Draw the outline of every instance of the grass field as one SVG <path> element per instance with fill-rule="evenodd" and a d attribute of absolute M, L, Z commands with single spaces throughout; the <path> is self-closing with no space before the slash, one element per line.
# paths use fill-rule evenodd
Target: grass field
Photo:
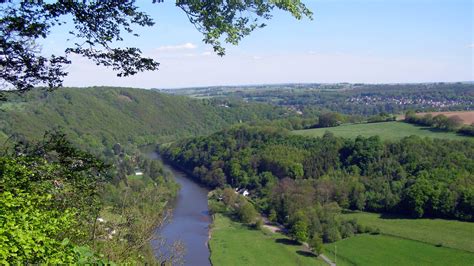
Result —
<path fill-rule="evenodd" d="M 315 257 L 311 254 L 303 251 L 303 247 L 295 243 L 282 234 L 276 233 L 265 233 L 259 230 L 253 230 L 239 223 L 233 222 L 228 218 L 220 214 L 216 214 L 213 222 L 212 237 L 210 241 L 211 259 L 213 265 L 272 265 L 276 266 L 291 265 L 327 265 L 322 261 Z"/>
<path fill-rule="evenodd" d="M 126 178 L 128 178 L 128 180 L 139 180 L 143 178 L 143 176 L 141 175 L 130 175 Z"/>
<path fill-rule="evenodd" d="M 348 138 L 354 138 L 360 135 L 366 137 L 378 135 L 383 139 L 389 140 L 392 139 L 398 139 L 409 136 L 414 135 L 422 137 L 440 138 L 458 140 L 473 139 L 472 137 L 462 136 L 452 132 L 437 131 L 430 128 L 417 126 L 402 122 L 383 122 L 381 123 L 358 124 L 342 125 L 337 127 L 325 128 L 321 128 L 302 130 L 293 131 L 294 134 L 317 137 L 323 136 L 326 131 L 329 131 L 333 133 L 337 136 Z"/>
<path fill-rule="evenodd" d="M 359 223 L 363 225 L 379 228 L 382 234 L 390 235 L 419 241 L 434 245 L 442 244 L 442 246 L 467 251 L 474 252 L 474 223 L 453 220 L 433 219 L 406 219 L 397 217 L 383 216 L 379 214 L 371 213 L 357 212 L 353 213 L 342 214 L 344 218 L 356 218 Z"/>
<path fill-rule="evenodd" d="M 373 235 L 363 234 L 325 245 L 326 254 L 333 262 L 336 261 L 337 265 L 472 265 L 474 261 L 474 254 L 464 251 L 442 247 L 438 247 L 421 242 L 383 235 Z M 335 247 L 337 244 L 337 258 L 335 258 Z"/>

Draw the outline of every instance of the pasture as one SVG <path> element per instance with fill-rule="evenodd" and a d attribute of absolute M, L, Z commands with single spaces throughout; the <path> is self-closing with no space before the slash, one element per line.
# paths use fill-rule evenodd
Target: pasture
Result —
<path fill-rule="evenodd" d="M 443 247 L 439 247 L 421 242 L 395 237 L 384 235 L 375 235 L 363 234 L 325 245 L 325 253 L 331 260 L 339 265 L 444 265 L 472 265 L 474 258 L 474 253 Z"/>
<path fill-rule="evenodd" d="M 472 137 L 462 136 L 455 133 L 438 130 L 427 127 L 422 127 L 402 122 L 395 122 L 368 123 L 364 124 L 350 124 L 326 128 L 318 128 L 302 130 L 298 130 L 291 132 L 294 134 L 315 137 L 321 137 L 327 132 L 331 132 L 337 136 L 348 138 L 355 138 L 358 136 L 369 137 L 378 135 L 382 140 L 394 140 L 413 135 L 423 137 L 438 138 L 454 140 L 463 140 L 472 139 Z"/>
<path fill-rule="evenodd" d="M 210 241 L 211 261 L 213 265 L 277 265 L 281 266 L 288 265 L 328 265 L 310 253 L 305 251 L 303 246 L 289 239 L 285 236 L 279 233 L 266 232 L 253 229 L 239 223 L 233 222 L 227 217 L 220 214 L 215 214 L 213 223 L 212 236 Z"/>
<path fill-rule="evenodd" d="M 397 216 L 383 215 L 375 213 L 357 212 L 342 214 L 342 218 L 349 219 L 355 218 L 360 224 L 380 229 L 382 234 L 394 236 L 418 241 L 433 245 L 439 245 L 447 247 L 472 252 L 474 253 L 474 223 L 454 220 L 434 219 L 413 219 Z"/>

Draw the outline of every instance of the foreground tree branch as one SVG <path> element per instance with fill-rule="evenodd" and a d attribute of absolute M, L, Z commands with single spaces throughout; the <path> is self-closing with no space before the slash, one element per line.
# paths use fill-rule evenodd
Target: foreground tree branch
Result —
<path fill-rule="evenodd" d="M 94 1 L 61 0 L 56 2 L 36 1 L 21 1 L 5 0 L 0 2 L 0 90 L 22 92 L 29 90 L 38 85 L 46 86 L 51 89 L 61 86 L 67 73 L 64 68 L 72 62 L 67 58 L 71 53 L 83 56 L 102 66 L 111 67 L 119 77 L 134 75 L 139 72 L 158 70 L 159 63 L 153 59 L 144 57 L 137 47 L 112 47 L 123 40 L 123 33 L 136 35 L 132 27 L 150 27 L 154 25 L 153 19 L 147 14 L 141 11 L 134 0 Z M 189 20 L 203 36 L 203 42 L 211 45 L 217 54 L 223 56 L 225 52 L 222 42 L 236 45 L 254 30 L 266 26 L 260 20 L 267 20 L 271 18 L 270 12 L 275 8 L 287 11 L 298 20 L 304 16 L 311 18 L 312 14 L 299 0 L 177 0 L 175 5 L 186 13 Z M 48 38 L 53 28 L 65 24 L 68 17 L 73 19 L 69 34 L 78 41 L 71 47 L 66 47 L 63 55 L 43 55 L 37 42 Z M 163 2 L 162 0 L 152 0 L 153 4 Z"/>

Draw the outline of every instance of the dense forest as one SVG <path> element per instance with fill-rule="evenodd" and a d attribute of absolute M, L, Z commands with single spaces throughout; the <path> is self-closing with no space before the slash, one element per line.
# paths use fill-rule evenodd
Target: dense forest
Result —
<path fill-rule="evenodd" d="M 93 152 L 111 154 L 111 147 L 116 143 L 132 143 L 139 145 L 150 143 L 173 141 L 178 138 L 210 133 L 236 123 L 250 121 L 258 121 L 285 117 L 291 114 L 288 110 L 263 104 L 251 104 L 238 101 L 226 104 L 212 100 L 199 100 L 181 96 L 173 96 L 149 90 L 125 88 L 96 87 L 94 88 L 65 88 L 52 92 L 38 89 L 21 96 L 12 95 L 8 101 L 0 102 L 0 142 L 4 142 L 10 135 L 20 135 L 28 139 L 40 139 L 45 131 L 60 128 L 78 146 Z"/>
<path fill-rule="evenodd" d="M 431 139 L 412 136 L 396 141 L 384 142 L 378 137 L 346 139 L 336 137 L 329 133 L 321 138 L 309 138 L 292 135 L 277 128 L 241 126 L 219 132 L 207 137 L 198 137 L 161 147 L 161 151 L 169 161 L 187 170 L 200 182 L 212 187 L 223 187 L 244 188 L 250 190 L 250 195 L 260 210 L 291 229 L 300 222 L 305 224 L 308 236 L 320 235 L 327 243 L 337 240 L 341 232 L 328 232 L 323 228 L 338 228 L 321 226 L 325 223 L 321 215 L 326 210 L 335 213 L 338 208 L 409 215 L 416 217 L 438 217 L 471 221 L 474 219 L 474 175 L 474 143 L 470 141 L 451 141 L 440 139 Z"/>

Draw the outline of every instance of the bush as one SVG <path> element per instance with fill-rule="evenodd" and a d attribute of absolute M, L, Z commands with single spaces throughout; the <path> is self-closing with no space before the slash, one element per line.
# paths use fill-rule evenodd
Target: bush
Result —
<path fill-rule="evenodd" d="M 335 242 L 341 239 L 341 235 L 337 228 L 338 227 L 332 226 L 324 230 L 323 237 L 323 241 L 327 243 L 330 243 Z"/>
<path fill-rule="evenodd" d="M 381 231 L 380 230 L 379 228 L 377 228 L 373 229 L 370 233 L 372 235 L 379 235 Z"/>
<path fill-rule="evenodd" d="M 322 238 L 318 235 L 314 235 L 309 241 L 309 246 L 314 253 L 318 255 L 322 253 L 323 247 L 323 243 Z"/>
<path fill-rule="evenodd" d="M 263 219 L 259 218 L 258 218 L 255 223 L 254 225 L 255 229 L 259 230 L 262 229 L 263 225 Z"/>
<path fill-rule="evenodd" d="M 469 125 L 471 126 L 464 126 L 458 130 L 458 133 L 463 135 L 470 136 L 474 136 L 474 125 Z"/>
<path fill-rule="evenodd" d="M 241 222 L 244 223 L 248 224 L 252 223 L 256 219 L 257 213 L 257 212 L 251 203 L 247 202 L 246 201 L 243 205 L 238 208 L 237 213 L 238 216 Z"/>
<path fill-rule="evenodd" d="M 225 213 L 226 209 L 225 205 L 223 203 L 215 201 L 216 200 L 209 200 L 209 210 L 211 214 L 221 213 Z"/>
<path fill-rule="evenodd" d="M 277 214 L 275 210 L 273 209 L 271 209 L 271 210 L 268 217 L 270 221 L 274 223 L 277 222 Z"/>

